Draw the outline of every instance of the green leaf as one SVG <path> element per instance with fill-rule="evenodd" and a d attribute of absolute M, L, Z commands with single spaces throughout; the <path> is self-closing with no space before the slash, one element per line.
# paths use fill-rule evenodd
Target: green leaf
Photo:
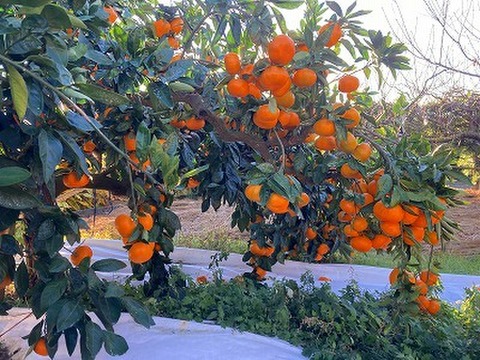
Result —
<path fill-rule="evenodd" d="M 41 129 L 38 136 L 39 154 L 42 164 L 43 171 L 43 175 L 45 183 L 49 183 L 52 179 L 56 167 L 62 159 L 63 151 L 63 146 L 60 140 L 56 138 L 53 134 L 42 129 Z"/>
<path fill-rule="evenodd" d="M 150 148 L 150 157 L 152 164 L 154 170 L 160 169 L 162 174 L 165 185 L 168 190 L 172 190 L 176 187 L 179 182 L 179 178 L 178 171 L 180 159 L 178 156 L 172 156 L 167 153 L 164 149 L 162 145 L 157 142 L 153 142 Z"/>
<path fill-rule="evenodd" d="M 61 298 L 65 292 L 68 286 L 68 282 L 66 278 L 62 277 L 62 278 L 49 282 L 45 287 L 42 292 L 40 300 L 40 305 L 43 310 L 46 310 L 51 305 Z"/>
<path fill-rule="evenodd" d="M 304 4 L 304 0 L 271 0 L 270 2 L 276 6 L 280 8 L 287 9 L 295 9 L 299 7 Z"/>
<path fill-rule="evenodd" d="M 19 265 L 16 271 L 14 281 L 15 287 L 17 294 L 20 298 L 24 297 L 29 288 L 29 278 L 28 271 L 26 265 L 24 261 L 22 261 Z"/>
<path fill-rule="evenodd" d="M 29 193 L 25 191 L 16 188 L 8 187 L 0 188 L 0 206 L 10 209 L 22 210 L 26 209 L 37 208 L 43 204 L 35 197 Z"/>
<path fill-rule="evenodd" d="M 148 155 L 149 147 L 151 143 L 151 139 L 152 137 L 149 129 L 145 123 L 146 122 L 141 122 L 138 128 L 136 136 L 136 145 L 137 143 L 136 153 L 139 158 L 141 162 L 143 162 L 147 159 Z"/>
<path fill-rule="evenodd" d="M 79 301 L 68 300 L 63 306 L 60 311 L 56 320 L 57 331 L 60 332 L 72 326 L 80 320 L 84 315 L 84 308 L 80 305 Z"/>
<path fill-rule="evenodd" d="M 28 89 L 24 79 L 23 79 L 22 75 L 18 72 L 16 68 L 6 63 L 6 68 L 9 75 L 9 80 L 14 108 L 20 120 L 24 118 L 27 110 L 28 100 Z"/>
<path fill-rule="evenodd" d="M 153 320 L 144 307 L 140 302 L 134 299 L 129 297 L 124 297 L 126 298 L 121 299 L 122 303 L 130 314 L 134 320 L 134 321 L 143 326 L 147 328 L 155 324 Z"/>
<path fill-rule="evenodd" d="M 148 87 L 148 92 L 152 102 L 153 108 L 158 111 L 158 110 L 162 110 L 166 108 L 172 109 L 174 105 L 170 90 L 170 88 L 165 84 L 161 82 L 155 83 L 150 83 Z"/>
<path fill-rule="evenodd" d="M 112 332 L 104 330 L 104 347 L 106 351 L 109 355 L 114 356 L 122 355 L 127 352 L 129 348 L 127 343 L 123 337 Z"/>
<path fill-rule="evenodd" d="M 69 14 L 68 16 L 71 24 L 73 28 L 75 28 L 88 29 L 88 28 L 84 22 L 77 17 Z"/>
<path fill-rule="evenodd" d="M 330 9 L 334 11 L 338 16 L 342 17 L 343 15 L 342 9 L 341 8 L 338 3 L 337 3 L 334 1 L 326 1 L 327 6 L 331 8 Z"/>
<path fill-rule="evenodd" d="M 9 255 L 13 255 L 20 254 L 21 251 L 18 243 L 16 239 L 12 235 L 6 234 L 4 235 L 0 235 L 0 252 Z"/>
<path fill-rule="evenodd" d="M 4 6 L 7 5 L 20 5 L 28 7 L 40 7 L 45 5 L 51 2 L 51 0 L 0 0 L 0 5 Z"/>
<path fill-rule="evenodd" d="M 0 187 L 4 187 L 20 183 L 30 178 L 31 174 L 28 170 L 19 167 L 14 166 L 10 167 L 6 167 L 0 168 Z"/>
<path fill-rule="evenodd" d="M 72 327 L 70 328 L 69 328 L 64 331 L 65 341 L 67 349 L 69 355 L 70 357 L 73 353 L 77 344 L 78 338 L 78 332 L 76 328 Z"/>
<path fill-rule="evenodd" d="M 176 81 L 169 84 L 170 89 L 174 92 L 194 92 L 195 90 L 196 89 L 192 86 L 188 84 L 183 83 L 178 81 Z"/>
<path fill-rule="evenodd" d="M 93 358 L 97 355 L 101 348 L 103 343 L 103 337 L 104 331 L 95 323 L 89 320 L 85 325 L 86 342 L 86 346 Z"/>
<path fill-rule="evenodd" d="M 5 230 L 11 226 L 17 221 L 19 214 L 19 210 L 8 209 L 6 208 L 0 207 L 0 215 L 1 213 L 0 220 L 0 231 L 4 231 Z"/>
<path fill-rule="evenodd" d="M 124 96 L 109 90 L 107 90 L 99 86 L 91 84 L 76 84 L 77 87 L 86 95 L 92 99 L 101 103 L 112 106 L 119 106 L 127 104 L 131 101 L 128 98 Z"/>
<path fill-rule="evenodd" d="M 378 184 L 378 189 L 376 197 L 377 200 L 382 198 L 383 197 L 391 191 L 393 185 L 393 181 L 391 176 L 389 174 L 385 174 L 379 179 Z"/>
<path fill-rule="evenodd" d="M 184 180 L 199 174 L 200 173 L 204 171 L 209 169 L 210 165 L 208 164 L 207 164 L 191 170 L 182 175 L 181 179 Z"/>
<path fill-rule="evenodd" d="M 114 272 L 122 269 L 126 267 L 126 264 L 119 260 L 115 259 L 103 259 L 97 261 L 91 265 L 91 267 L 94 271 L 107 272 Z"/>
<path fill-rule="evenodd" d="M 63 29 L 68 29 L 66 28 L 73 27 L 69 16 L 67 12 L 63 7 L 57 5 L 49 4 L 42 9 L 41 15 L 45 17 L 48 21 L 51 27 Z"/>

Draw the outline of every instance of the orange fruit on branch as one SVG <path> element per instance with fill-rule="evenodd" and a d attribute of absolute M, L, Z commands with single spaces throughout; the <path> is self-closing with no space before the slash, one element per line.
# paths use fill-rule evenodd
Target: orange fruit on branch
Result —
<path fill-rule="evenodd" d="M 34 346 L 33 350 L 37 355 L 44 356 L 48 356 L 48 353 L 46 341 L 45 337 L 40 337 L 42 338 L 38 339 Z"/>
<path fill-rule="evenodd" d="M 344 140 L 339 141 L 338 145 L 339 149 L 346 153 L 351 153 L 355 150 L 358 145 L 356 137 L 350 132 L 347 132 L 346 137 Z"/>
<path fill-rule="evenodd" d="M 81 174 L 80 176 L 74 171 L 71 172 L 63 176 L 62 180 L 64 185 L 69 188 L 82 188 L 86 186 L 90 183 L 90 181 L 89 177 L 85 174 Z"/>
<path fill-rule="evenodd" d="M 248 83 L 248 94 L 256 99 L 260 99 L 262 98 L 262 94 L 259 88 L 253 83 Z"/>
<path fill-rule="evenodd" d="M 143 213 L 145 214 L 139 214 L 137 220 L 138 218 L 138 223 L 142 225 L 144 229 L 144 230 L 149 231 L 151 230 L 154 224 L 154 220 L 151 214 L 147 213 Z"/>
<path fill-rule="evenodd" d="M 429 305 L 430 307 L 430 301 L 426 296 L 422 295 L 421 295 L 417 297 L 416 301 L 421 311 L 428 311 Z"/>
<path fill-rule="evenodd" d="M 239 57 L 238 54 L 230 52 L 225 55 L 224 60 L 225 68 L 228 74 L 234 75 L 238 73 L 241 69 L 241 62 Z"/>
<path fill-rule="evenodd" d="M 74 266 L 78 266 L 85 258 L 90 258 L 93 256 L 93 252 L 91 248 L 89 246 L 85 245 L 80 245 L 73 251 L 70 257 L 71 261 Z"/>
<path fill-rule="evenodd" d="M 304 192 L 302 192 L 299 198 L 298 204 L 299 208 L 302 208 L 308 205 L 310 201 L 310 198 L 308 194 Z"/>
<path fill-rule="evenodd" d="M 359 208 L 352 200 L 342 199 L 339 204 L 341 210 L 342 210 L 346 213 L 352 215 L 356 214 L 359 210 Z"/>
<path fill-rule="evenodd" d="M 392 207 L 388 207 L 384 205 L 382 201 L 375 202 L 373 209 L 373 213 L 376 218 L 381 221 L 398 223 L 401 222 L 404 216 L 404 211 L 400 205 L 396 205 Z"/>
<path fill-rule="evenodd" d="M 190 189 L 192 189 L 198 187 L 200 185 L 200 181 L 199 181 L 194 178 L 189 178 L 187 182 L 187 183 L 186 187 Z"/>
<path fill-rule="evenodd" d="M 108 7 L 104 7 L 104 11 L 108 14 L 108 21 L 110 24 L 114 24 L 117 20 L 119 16 L 118 15 L 116 11 L 110 6 L 106 6 Z"/>
<path fill-rule="evenodd" d="M 360 233 L 358 231 L 354 230 L 351 224 L 349 224 L 344 227 L 343 231 L 345 235 L 345 236 L 350 237 L 356 237 L 360 235 Z"/>
<path fill-rule="evenodd" d="M 399 222 L 380 222 L 380 227 L 383 233 L 388 236 L 393 237 L 401 236 L 402 232 L 401 226 Z"/>
<path fill-rule="evenodd" d="M 398 276 L 400 271 L 399 268 L 395 268 L 390 272 L 389 277 L 389 281 L 391 285 L 392 285 L 397 282 Z"/>
<path fill-rule="evenodd" d="M 182 32 L 184 26 L 184 22 L 182 18 L 178 17 L 174 18 L 170 21 L 170 26 L 171 30 L 174 34 L 178 34 L 181 32 Z"/>
<path fill-rule="evenodd" d="M 308 240 L 312 240 L 316 238 L 318 234 L 313 228 L 309 227 L 308 227 L 305 232 L 305 235 Z"/>
<path fill-rule="evenodd" d="M 269 106 L 270 105 L 265 104 L 260 106 L 253 116 L 253 121 L 255 125 L 262 129 L 266 129 L 267 130 L 272 129 L 276 126 L 280 112 L 278 108 L 271 112 Z"/>
<path fill-rule="evenodd" d="M 436 231 L 432 231 L 427 233 L 428 241 L 431 245 L 437 245 L 439 244 L 439 240 L 438 235 Z"/>
<path fill-rule="evenodd" d="M 259 280 L 263 280 L 265 277 L 267 273 L 267 271 L 259 267 L 256 267 L 254 271 L 257 276 L 258 281 Z"/>
<path fill-rule="evenodd" d="M 283 68 L 276 66 L 270 66 L 263 70 L 258 79 L 258 80 L 262 88 L 272 91 L 281 89 L 286 86 L 289 87 L 282 93 L 275 96 L 281 96 L 285 94 L 290 89 L 291 80 L 287 70 Z"/>
<path fill-rule="evenodd" d="M 342 165 L 340 169 L 340 173 L 344 178 L 351 179 L 357 179 L 361 178 L 361 175 L 359 171 L 352 168 L 350 166 L 348 163 L 346 163 Z"/>
<path fill-rule="evenodd" d="M 440 311 L 441 307 L 441 305 L 439 301 L 435 299 L 432 299 L 428 305 L 427 310 L 431 315 L 435 315 L 436 314 Z"/>
<path fill-rule="evenodd" d="M 205 120 L 193 116 L 186 120 L 185 124 L 188 129 L 193 131 L 197 131 L 202 129 L 205 125 Z"/>
<path fill-rule="evenodd" d="M 430 271 L 424 270 L 426 271 L 422 271 L 419 276 L 421 280 L 427 284 L 428 286 L 432 286 L 436 284 L 437 283 L 439 279 L 438 275 Z"/>
<path fill-rule="evenodd" d="M 313 131 L 317 134 L 321 136 L 331 136 L 335 134 L 335 125 L 334 121 L 331 120 L 326 118 L 321 118 L 321 119 L 315 122 L 313 126 Z"/>
<path fill-rule="evenodd" d="M 383 249 L 387 249 L 388 245 L 392 242 L 392 239 L 389 237 L 382 234 L 376 234 L 372 240 L 372 247 L 377 250 Z"/>
<path fill-rule="evenodd" d="M 244 193 L 247 198 L 248 199 L 253 202 L 260 202 L 260 193 L 262 186 L 263 185 L 248 185 L 245 189 Z"/>
<path fill-rule="evenodd" d="M 267 209 L 268 209 L 272 212 L 278 214 L 283 214 L 289 211 L 289 200 L 286 198 L 276 193 L 272 193 L 269 198 L 266 205 Z"/>
<path fill-rule="evenodd" d="M 364 231 L 368 228 L 368 224 L 367 220 L 364 217 L 358 216 L 356 217 L 355 217 L 352 223 L 352 227 L 355 231 L 360 232 Z"/>
<path fill-rule="evenodd" d="M 356 236 L 358 237 L 354 237 L 350 240 L 350 244 L 352 248 L 360 252 L 365 253 L 366 253 L 372 249 L 372 242 L 368 237 L 364 236 Z"/>
<path fill-rule="evenodd" d="M 172 49 L 178 49 L 180 47 L 180 43 L 178 39 L 173 36 L 169 36 L 167 40 L 167 41 L 169 45 Z"/>
<path fill-rule="evenodd" d="M 359 79 L 356 77 L 352 75 L 346 75 L 339 79 L 338 84 L 338 90 L 341 92 L 347 93 L 352 92 L 357 90 L 360 84 Z"/>
<path fill-rule="evenodd" d="M 330 247 L 327 244 L 323 243 L 322 244 L 321 243 L 317 249 L 317 254 L 324 255 L 325 255 L 330 251 Z"/>
<path fill-rule="evenodd" d="M 334 136 L 319 136 L 315 141 L 315 146 L 317 150 L 330 151 L 334 150 L 335 149 L 337 145 L 336 140 Z"/>
<path fill-rule="evenodd" d="M 177 118 L 173 118 L 170 122 L 170 125 L 176 128 L 181 129 L 185 127 L 186 125 L 186 124 L 185 120 L 181 120 Z"/>
<path fill-rule="evenodd" d="M 129 215 L 125 214 L 121 214 L 116 217 L 115 222 L 115 226 L 117 230 L 122 237 L 129 238 L 132 234 L 136 227 L 136 223 L 134 221 Z"/>
<path fill-rule="evenodd" d="M 276 97 L 275 98 L 278 106 L 280 106 L 288 108 L 293 106 L 295 102 L 295 96 L 291 91 L 287 91 L 284 95 Z"/>
<path fill-rule="evenodd" d="M 128 251 L 129 259 L 132 263 L 137 264 L 142 264 L 150 260 L 152 257 L 154 253 L 154 247 L 153 247 L 149 244 L 142 242 L 137 242 L 132 245 Z"/>
<path fill-rule="evenodd" d="M 160 19 L 152 23 L 153 31 L 154 35 L 157 37 L 161 37 L 168 34 L 171 30 L 171 24 L 167 21 L 164 19 Z"/>
<path fill-rule="evenodd" d="M 83 146 L 83 151 L 88 154 L 93 152 L 96 148 L 96 144 L 91 140 L 86 141 Z"/>
<path fill-rule="evenodd" d="M 0 290 L 4 289 L 9 285 L 12 283 L 12 279 L 8 276 L 10 275 L 5 275 L 5 276 L 1 282 L 0 283 Z"/>
<path fill-rule="evenodd" d="M 370 158 L 372 151 L 371 146 L 367 143 L 360 143 L 355 149 L 352 154 L 353 157 L 359 161 L 364 162 L 365 162 Z"/>
<path fill-rule="evenodd" d="M 295 44 L 293 40 L 288 36 L 282 34 L 275 37 L 268 45 L 267 51 L 271 62 L 274 64 L 283 66 L 288 64 L 293 58 L 296 52 L 295 48 Z"/>
<path fill-rule="evenodd" d="M 132 151 L 136 151 L 136 137 L 134 133 L 132 132 L 131 132 L 123 136 L 125 148 L 125 150 L 129 152 Z"/>
<path fill-rule="evenodd" d="M 319 35 L 327 31 L 327 30 L 331 31 L 330 36 L 325 45 L 327 47 L 331 47 L 337 44 L 340 39 L 342 35 L 342 30 L 340 24 L 336 23 L 328 22 L 328 23 L 322 26 L 318 31 Z M 333 29 L 332 27 L 333 24 Z"/>
<path fill-rule="evenodd" d="M 293 79 L 292 80 L 294 85 L 300 88 L 307 88 L 313 86 L 316 82 L 317 80 L 317 76 L 316 72 L 312 70 L 307 68 L 297 70 L 293 75 Z"/>

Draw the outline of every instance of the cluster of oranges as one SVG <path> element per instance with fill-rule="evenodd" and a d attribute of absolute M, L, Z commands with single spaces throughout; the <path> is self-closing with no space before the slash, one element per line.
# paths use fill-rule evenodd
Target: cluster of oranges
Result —
<path fill-rule="evenodd" d="M 192 116 L 185 120 L 175 117 L 170 121 L 170 125 L 174 127 L 179 129 L 183 129 L 185 128 L 191 131 L 198 131 L 204 128 L 204 127 L 206 123 L 204 119 L 198 118 L 194 116 Z"/>
<path fill-rule="evenodd" d="M 184 25 L 183 19 L 179 17 L 176 17 L 169 21 L 165 19 L 160 19 L 156 21 L 152 24 L 152 28 L 153 32 L 156 37 L 160 38 L 166 35 L 168 43 L 172 49 L 178 49 L 180 46 L 180 42 L 176 36 L 182 32 Z"/>
<path fill-rule="evenodd" d="M 137 146 L 136 137 L 135 133 L 131 132 L 128 133 L 123 136 L 125 152 L 126 151 L 127 152 L 129 157 L 132 162 L 138 166 L 141 166 L 142 171 L 146 171 L 151 165 L 151 163 L 150 159 L 146 159 L 143 163 L 140 163 L 140 161 L 136 153 Z"/>
<path fill-rule="evenodd" d="M 115 222 L 115 226 L 122 238 L 123 244 L 130 246 L 128 250 L 129 255 L 129 259 L 132 263 L 139 264 L 143 264 L 151 259 L 155 251 L 160 251 L 161 249 L 160 245 L 155 242 L 145 242 L 137 240 L 132 242 L 130 239 L 136 229 L 140 225 L 142 230 L 149 231 L 154 227 L 154 216 L 158 209 L 154 206 L 145 204 L 142 208 L 143 211 L 137 214 L 137 223 L 129 214 L 121 214 L 116 217 Z"/>
<path fill-rule="evenodd" d="M 423 270 L 416 276 L 411 272 L 407 270 L 401 270 L 398 268 L 394 268 L 389 275 L 389 281 L 392 286 L 401 283 L 408 285 L 419 294 L 415 301 L 422 312 L 427 312 L 432 315 L 438 313 L 441 307 L 440 302 L 436 299 L 428 298 L 428 294 L 429 288 L 436 285 L 439 280 L 439 276 L 431 271 L 427 270 Z"/>

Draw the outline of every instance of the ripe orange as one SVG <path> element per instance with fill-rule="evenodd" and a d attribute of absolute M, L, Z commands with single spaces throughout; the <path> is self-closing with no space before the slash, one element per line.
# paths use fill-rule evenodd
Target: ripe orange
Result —
<path fill-rule="evenodd" d="M 248 83 L 248 94 L 256 99 L 260 99 L 262 98 L 262 94 L 259 88 L 253 83 Z"/>
<path fill-rule="evenodd" d="M 44 356 L 48 356 L 48 353 L 46 341 L 45 337 L 40 337 L 42 338 L 38 339 L 34 346 L 33 350 L 37 355 Z"/>
<path fill-rule="evenodd" d="M 187 119 L 185 123 L 187 128 L 190 130 L 195 131 L 201 130 L 205 125 L 205 120 L 193 116 L 188 119 Z"/>
<path fill-rule="evenodd" d="M 374 180 L 373 180 L 369 182 L 367 186 L 368 190 L 368 193 L 374 197 L 375 197 L 378 189 L 377 184 L 378 183 Z"/>
<path fill-rule="evenodd" d="M 108 21 L 110 24 L 114 24 L 117 20 L 118 19 L 118 15 L 116 11 L 110 6 L 106 6 L 108 7 L 104 7 L 104 11 L 108 14 Z"/>
<path fill-rule="evenodd" d="M 349 129 L 351 129 L 355 127 L 359 124 L 361 117 L 359 111 L 354 108 L 350 108 L 339 114 L 338 116 L 342 118 L 350 121 L 351 122 L 345 126 Z M 344 106 L 344 104 L 342 103 L 334 103 L 332 106 L 334 110 Z"/>
<path fill-rule="evenodd" d="M 128 251 L 129 253 L 129 258 L 132 263 L 137 264 L 141 264 L 146 262 L 150 260 L 152 257 L 154 253 L 154 247 L 153 247 L 149 244 L 142 242 L 137 242 L 132 245 Z"/>
<path fill-rule="evenodd" d="M 304 142 L 305 144 L 315 142 L 319 136 L 314 133 L 310 133 L 305 137 Z"/>
<path fill-rule="evenodd" d="M 264 256 L 265 254 L 264 248 L 261 248 L 255 240 L 253 240 L 250 245 L 249 250 L 253 255 L 258 256 Z"/>
<path fill-rule="evenodd" d="M 198 187 L 200 185 L 200 181 L 199 181 L 194 178 L 189 178 L 187 182 L 187 183 L 186 187 L 190 189 L 192 189 Z"/>
<path fill-rule="evenodd" d="M 374 198 L 371 194 L 367 192 L 368 193 L 363 193 L 363 201 L 362 207 L 364 207 L 374 202 Z"/>
<path fill-rule="evenodd" d="M 295 54 L 295 44 L 293 40 L 288 36 L 282 34 L 275 37 L 268 45 L 268 50 L 267 48 L 268 55 L 272 63 L 283 66 L 288 64 L 293 58 Z"/>
<path fill-rule="evenodd" d="M 292 82 L 291 78 L 289 77 L 286 81 L 280 88 L 274 89 L 271 90 L 271 94 L 275 97 L 280 97 L 289 92 L 291 88 Z"/>
<path fill-rule="evenodd" d="M 150 231 L 152 228 L 154 224 L 154 220 L 151 214 L 147 213 L 143 213 L 145 214 L 139 214 L 138 217 L 138 223 L 141 224 L 146 231 Z"/>
<path fill-rule="evenodd" d="M 299 43 L 301 44 L 297 44 L 296 49 L 297 52 L 304 51 L 304 52 L 308 52 L 309 50 L 308 46 L 304 43 Z"/>
<path fill-rule="evenodd" d="M 196 279 L 197 283 L 200 284 L 205 284 L 209 281 L 208 280 L 207 276 L 203 275 L 196 277 Z"/>
<path fill-rule="evenodd" d="M 123 136 L 125 148 L 125 150 L 129 152 L 132 151 L 136 151 L 136 137 L 134 133 L 132 132 L 131 132 Z"/>
<path fill-rule="evenodd" d="M 85 245 L 80 245 L 73 251 L 70 257 L 71 261 L 74 266 L 78 266 L 85 258 L 90 258 L 93 256 L 93 252 L 91 248 L 89 246 Z"/>
<path fill-rule="evenodd" d="M 437 283 L 439 279 L 438 275 L 430 271 L 424 270 L 426 271 L 422 271 L 419 276 L 421 280 L 427 284 L 428 286 L 432 286 L 436 284 Z"/>
<path fill-rule="evenodd" d="M 257 279 L 259 280 L 263 280 L 265 277 L 267 273 L 267 271 L 259 267 L 256 267 L 255 270 L 256 276 L 257 274 Z"/>
<path fill-rule="evenodd" d="M 299 198 L 298 204 L 299 208 L 302 208 L 309 204 L 310 200 L 310 199 L 309 195 L 304 192 L 302 192 Z"/>
<path fill-rule="evenodd" d="M 170 125 L 176 128 L 181 129 L 185 127 L 186 125 L 186 124 L 185 120 L 181 120 L 177 118 L 173 118 L 170 122 Z"/>
<path fill-rule="evenodd" d="M 352 228 L 356 231 L 360 232 L 364 231 L 368 228 L 368 224 L 367 220 L 364 217 L 358 216 L 353 220 L 352 224 Z"/>
<path fill-rule="evenodd" d="M 352 238 L 350 242 L 351 247 L 356 250 L 363 253 L 366 253 L 372 249 L 372 242 L 368 237 L 364 236 L 358 236 L 353 238 Z"/>
<path fill-rule="evenodd" d="M 406 227 L 411 230 L 412 235 L 410 235 L 408 231 L 404 231 L 403 237 L 403 241 L 408 245 L 412 246 L 416 243 L 414 242 L 419 242 L 423 241 L 425 234 L 425 228 L 419 227 Z"/>
<path fill-rule="evenodd" d="M 8 276 L 10 275 L 5 275 L 5 276 L 1 282 L 0 283 L 0 290 L 4 289 L 9 285 L 13 282 L 12 281 L 10 277 Z"/>
<path fill-rule="evenodd" d="M 153 28 L 153 32 L 156 37 L 161 37 L 168 34 L 171 30 L 171 24 L 167 21 L 164 19 L 160 19 L 152 23 Z"/>
<path fill-rule="evenodd" d="M 233 79 L 228 82 L 227 87 L 228 92 L 231 96 L 241 98 L 246 97 L 249 93 L 249 83 L 246 81 L 242 79 Z"/>
<path fill-rule="evenodd" d="M 346 213 L 352 215 L 356 214 L 359 210 L 359 207 L 351 200 L 342 199 L 339 204 L 340 208 Z"/>
<path fill-rule="evenodd" d="M 80 176 L 74 171 L 71 172 L 63 176 L 62 180 L 64 185 L 69 188 L 82 188 L 88 185 L 90 181 L 89 177 L 85 174 L 80 175 Z"/>
<path fill-rule="evenodd" d="M 392 237 L 396 237 L 402 234 L 402 231 L 400 223 L 396 222 L 380 222 L 380 227 L 383 233 L 388 236 Z"/>
<path fill-rule="evenodd" d="M 360 172 L 359 171 L 352 168 L 350 166 L 348 163 L 346 163 L 342 165 L 340 169 L 340 174 L 345 178 L 349 179 L 360 178 L 361 176 Z"/>
<path fill-rule="evenodd" d="M 261 73 L 258 79 L 260 86 L 265 89 L 272 91 L 280 89 L 283 87 L 288 86 L 288 89 L 281 94 L 275 96 L 281 96 L 288 92 L 291 82 L 291 80 L 287 70 L 283 68 L 276 66 L 269 66 Z"/>
<path fill-rule="evenodd" d="M 428 285 L 427 287 L 426 283 L 419 279 L 417 279 L 415 283 L 416 286 L 418 290 L 420 295 L 426 295 L 428 292 Z"/>
<path fill-rule="evenodd" d="M 391 285 L 392 285 L 397 282 L 398 277 L 399 273 L 399 268 L 395 268 L 390 272 L 389 277 L 389 281 Z"/>
<path fill-rule="evenodd" d="M 405 205 L 403 206 L 404 210 L 404 216 L 402 220 L 402 222 L 406 225 L 410 225 L 414 223 L 417 219 L 420 213 L 420 209 L 417 207 L 413 205 Z"/>
<path fill-rule="evenodd" d="M 293 106 L 295 102 L 295 96 L 291 91 L 287 91 L 284 95 L 277 97 L 275 97 L 277 104 L 277 105 L 282 106 L 288 108 Z"/>
<path fill-rule="evenodd" d="M 343 230 L 344 234 L 348 237 L 356 237 L 360 235 L 360 233 L 358 231 L 354 230 L 351 224 L 349 224 L 345 226 Z"/>
<path fill-rule="evenodd" d="M 308 227 L 305 233 L 305 235 L 308 240 L 312 240 L 316 238 L 318 234 L 313 228 L 309 227 Z"/>
<path fill-rule="evenodd" d="M 229 52 L 231 53 L 226 54 L 224 58 L 225 68 L 227 72 L 228 73 L 232 75 L 236 74 L 240 71 L 241 67 L 241 63 L 238 54 Z"/>
<path fill-rule="evenodd" d="M 429 225 L 428 224 L 425 213 L 424 212 L 420 210 L 420 212 L 417 218 L 412 224 L 412 226 L 425 228 Z"/>
<path fill-rule="evenodd" d="M 331 31 L 330 37 L 326 43 L 325 46 L 327 47 L 331 47 L 338 43 L 338 42 L 342 35 L 342 30 L 340 24 L 336 23 L 333 24 L 333 28 Z M 321 34 L 325 32 L 332 26 L 332 22 L 328 22 L 328 23 L 324 25 L 319 29 L 318 33 Z"/>
<path fill-rule="evenodd" d="M 365 162 L 370 158 L 372 151 L 371 146 L 367 143 L 360 143 L 355 149 L 352 154 L 354 158 L 356 158 L 358 161 Z"/>
<path fill-rule="evenodd" d="M 121 214 L 116 217 L 115 222 L 115 226 L 117 230 L 122 237 L 129 238 L 132 234 L 136 227 L 136 223 L 134 221 L 129 215 L 125 214 Z"/>
<path fill-rule="evenodd" d="M 330 250 L 330 248 L 327 244 L 323 243 L 322 244 L 321 243 L 317 249 L 317 254 L 323 255 L 327 254 Z"/>
<path fill-rule="evenodd" d="M 428 238 L 428 242 L 432 245 L 437 245 L 439 244 L 439 240 L 438 235 L 436 231 L 432 231 L 427 233 Z"/>
<path fill-rule="evenodd" d="M 388 245 L 392 242 L 391 238 L 386 236 L 382 234 L 376 234 L 372 240 L 372 247 L 377 250 L 383 249 L 387 249 Z"/>
<path fill-rule="evenodd" d="M 430 305 L 430 301 L 426 296 L 422 295 L 421 295 L 417 297 L 416 302 L 417 302 L 420 309 L 420 310 L 424 311 L 428 311 L 428 309 Z"/>
<path fill-rule="evenodd" d="M 298 114 L 294 112 L 292 112 L 290 113 L 289 122 L 283 127 L 287 130 L 291 130 L 297 128 L 300 124 L 300 118 Z"/>
<path fill-rule="evenodd" d="M 434 299 L 432 299 L 429 304 L 427 308 L 427 310 L 431 315 L 435 315 L 436 314 L 440 311 L 441 305 L 439 301 Z"/>
<path fill-rule="evenodd" d="M 353 218 L 352 214 L 347 213 L 344 211 L 340 211 L 337 216 L 337 217 L 340 222 L 350 222 Z"/>
<path fill-rule="evenodd" d="M 351 185 L 350 189 L 355 192 L 358 193 L 364 193 L 368 191 L 366 181 L 362 178 L 357 180 Z"/>
<path fill-rule="evenodd" d="M 338 82 L 338 90 L 341 92 L 349 93 L 357 90 L 360 84 L 359 79 L 356 77 L 352 75 L 344 75 Z"/>
<path fill-rule="evenodd" d="M 178 49 L 180 47 L 180 43 L 178 39 L 177 39 L 173 36 L 169 36 L 167 40 L 167 41 L 169 45 L 172 49 Z"/>
<path fill-rule="evenodd" d="M 260 193 L 262 186 L 263 185 L 248 185 L 245 189 L 244 193 L 248 200 L 255 202 L 260 202 Z"/>
<path fill-rule="evenodd" d="M 312 70 L 307 68 L 297 70 L 293 75 L 293 79 L 292 80 L 294 85 L 301 88 L 307 88 L 312 86 L 316 83 L 317 79 L 317 75 L 315 71 Z"/>
<path fill-rule="evenodd" d="M 356 148 L 358 144 L 356 138 L 351 132 L 347 132 L 346 138 L 344 140 L 340 141 L 338 145 L 339 149 L 345 152 L 346 153 L 352 153 Z"/>
<path fill-rule="evenodd" d="M 278 214 L 282 214 L 288 212 L 289 203 L 288 199 L 276 193 L 272 193 L 269 198 L 267 202 L 266 207 L 272 212 Z"/>
<path fill-rule="evenodd" d="M 96 148 L 96 144 L 91 140 L 86 141 L 83 146 L 83 151 L 88 154 L 88 153 L 92 153 Z"/>
<path fill-rule="evenodd" d="M 336 145 L 336 140 L 334 136 L 318 136 L 318 137 L 315 141 L 315 147 L 319 150 L 330 151 L 335 149 L 337 144 Z"/>
<path fill-rule="evenodd" d="M 269 105 L 265 104 L 260 106 L 253 116 L 253 120 L 254 124 L 258 126 L 259 128 L 269 130 L 267 129 L 272 129 L 276 126 L 280 112 L 278 108 L 273 112 L 270 111 Z"/>
<path fill-rule="evenodd" d="M 376 218 L 381 221 L 389 222 L 398 223 L 403 220 L 404 212 L 400 205 L 396 205 L 392 207 L 388 207 L 384 205 L 382 201 L 378 201 L 373 208 L 373 213 Z"/>
<path fill-rule="evenodd" d="M 179 17 L 173 18 L 170 22 L 171 31 L 175 34 L 179 34 L 183 29 L 184 23 L 183 19 Z"/>
<path fill-rule="evenodd" d="M 321 119 L 315 122 L 313 126 L 313 129 L 315 133 L 321 136 L 331 136 L 335 134 L 335 125 L 334 121 L 331 120 L 326 118 L 321 118 Z"/>

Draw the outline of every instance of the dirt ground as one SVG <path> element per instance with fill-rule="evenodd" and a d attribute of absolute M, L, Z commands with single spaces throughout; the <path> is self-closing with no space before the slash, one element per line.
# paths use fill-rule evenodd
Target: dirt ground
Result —
<path fill-rule="evenodd" d="M 180 218 L 182 225 L 181 235 L 201 235 L 216 233 L 235 239 L 246 239 L 248 235 L 230 227 L 230 216 L 234 208 L 222 207 L 216 212 L 211 208 L 205 213 L 201 213 L 201 201 L 188 198 L 183 198 L 174 201 L 172 209 Z M 468 190 L 463 197 L 467 205 L 449 209 L 446 216 L 458 222 L 461 230 L 457 234 L 455 240 L 446 244 L 446 251 L 466 255 L 475 255 L 480 254 L 480 191 Z M 98 209 L 94 225 L 93 220 L 93 210 L 82 211 L 81 214 L 93 230 L 88 236 L 99 238 L 116 238 L 113 222 L 117 215 L 129 212 L 124 199 L 113 198 L 109 206 Z"/>

